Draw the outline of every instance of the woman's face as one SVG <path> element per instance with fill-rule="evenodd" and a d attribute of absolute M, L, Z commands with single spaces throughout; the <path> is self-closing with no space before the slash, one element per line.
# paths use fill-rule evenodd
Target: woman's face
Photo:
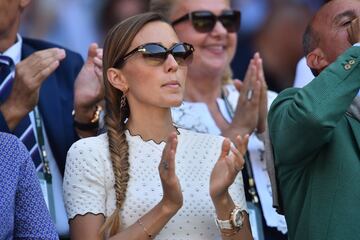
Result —
<path fill-rule="evenodd" d="M 221 72 L 229 65 L 234 55 L 236 48 L 237 38 L 236 33 L 229 33 L 218 20 L 212 31 L 207 33 L 201 33 L 196 31 L 193 27 L 190 20 L 177 23 L 174 28 L 180 40 L 192 44 L 195 49 L 193 62 L 190 67 L 190 71 L 196 71 L 203 70 L 211 73 L 220 71 Z M 206 10 L 210 11 L 216 15 L 220 15 L 223 10 L 230 10 L 229 1 L 225 0 L 181 0 L 175 5 L 170 17 L 172 21 L 177 19 L 190 12 L 201 10 Z"/>
<path fill-rule="evenodd" d="M 187 71 L 187 66 L 179 65 L 171 54 L 169 54 L 163 63 L 156 65 L 149 64 L 148 59 L 145 59 L 139 51 L 127 59 L 125 64 L 121 69 L 126 81 L 128 89 L 126 96 L 129 102 L 130 108 L 138 106 L 138 104 L 157 107 L 166 108 L 178 106 L 182 103 Z M 148 43 L 158 43 L 168 49 L 180 41 L 171 26 L 163 22 L 157 21 L 146 24 L 135 37 L 127 53 L 141 45 Z"/>

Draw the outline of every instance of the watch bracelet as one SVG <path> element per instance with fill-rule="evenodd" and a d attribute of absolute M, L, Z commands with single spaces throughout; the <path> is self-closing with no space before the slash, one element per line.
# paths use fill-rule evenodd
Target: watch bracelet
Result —
<path fill-rule="evenodd" d="M 99 120 L 102 109 L 103 108 L 99 105 L 96 105 L 96 109 L 93 115 L 93 117 L 90 121 L 90 123 L 82 123 L 75 120 L 75 110 L 72 111 L 73 121 L 73 126 L 80 130 L 84 131 L 88 131 L 97 129 L 99 126 Z"/>

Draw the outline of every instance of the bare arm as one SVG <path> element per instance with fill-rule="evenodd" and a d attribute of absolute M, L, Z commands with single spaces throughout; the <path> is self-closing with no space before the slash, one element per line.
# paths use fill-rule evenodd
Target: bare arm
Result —
<path fill-rule="evenodd" d="M 235 204 L 232 199 L 229 193 L 227 193 L 220 199 L 213 199 L 213 202 L 216 209 L 217 218 L 221 220 L 228 220 L 231 213 L 235 207 Z M 253 238 L 251 233 L 251 229 L 249 221 L 248 215 L 244 209 L 243 213 L 244 219 L 243 226 L 240 231 L 234 234 L 232 230 L 222 230 L 222 239 L 225 240 L 252 240 Z"/>
<path fill-rule="evenodd" d="M 229 220 L 230 215 L 235 207 L 233 200 L 229 193 L 228 189 L 234 182 L 237 175 L 242 169 L 244 164 L 244 160 L 243 156 L 246 152 L 249 134 L 244 137 L 238 136 L 235 140 L 235 147 L 233 147 L 228 139 L 225 139 L 222 146 L 222 151 L 220 156 L 212 171 L 210 181 L 210 195 L 216 210 L 217 218 L 221 220 Z M 221 230 L 223 240 L 243 239 L 247 240 L 251 240 L 252 236 L 249 222 L 247 214 L 244 214 L 244 223 L 242 228 L 237 232 L 233 230 Z M 229 154 L 231 150 L 231 154 Z"/>
<path fill-rule="evenodd" d="M 147 232 L 152 235 L 152 237 L 156 236 L 170 219 L 176 214 L 177 210 L 170 209 L 166 204 L 162 201 L 140 218 L 141 226 L 138 221 L 127 228 L 118 233 L 109 239 L 114 240 L 146 240 L 150 239 L 143 227 L 144 226 Z M 99 231 L 101 227 L 105 221 L 105 217 L 101 215 L 86 214 L 84 217 L 79 215 L 70 221 L 70 235 L 71 239 L 76 240 L 81 240 L 85 239 L 92 240 L 97 240 L 104 239 L 104 237 L 99 235 Z"/>

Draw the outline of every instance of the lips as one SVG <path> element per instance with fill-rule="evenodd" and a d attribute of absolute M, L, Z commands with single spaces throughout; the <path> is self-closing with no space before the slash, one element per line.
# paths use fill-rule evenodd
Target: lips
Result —
<path fill-rule="evenodd" d="M 226 45 L 220 44 L 222 45 L 217 44 L 215 45 L 206 45 L 204 48 L 208 51 L 215 54 L 220 54 L 224 53 L 226 49 Z"/>
<path fill-rule="evenodd" d="M 162 85 L 162 87 L 166 87 L 175 88 L 181 87 L 181 85 L 178 81 L 174 80 L 170 81 L 169 81 Z"/>

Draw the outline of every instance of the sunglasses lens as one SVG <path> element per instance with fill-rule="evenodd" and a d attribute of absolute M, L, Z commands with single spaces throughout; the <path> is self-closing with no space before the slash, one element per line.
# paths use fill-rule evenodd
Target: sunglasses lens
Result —
<path fill-rule="evenodd" d="M 179 65 L 187 65 L 191 63 L 192 59 L 192 57 L 193 49 L 191 45 L 185 43 L 181 43 L 174 46 L 171 52 L 171 53 L 176 61 Z"/>
<path fill-rule="evenodd" d="M 166 57 L 166 50 L 162 47 L 160 45 L 154 44 L 148 44 L 143 46 L 143 48 L 146 50 L 142 52 L 142 54 L 146 62 L 151 65 L 159 65 L 163 63 L 165 61 Z"/>
<path fill-rule="evenodd" d="M 238 11 L 228 10 L 230 11 L 224 11 L 220 17 L 219 15 L 219 19 L 228 32 L 236 32 L 239 30 L 240 26 L 240 18 L 241 20 L 240 12 Z"/>
<path fill-rule="evenodd" d="M 192 13 L 192 23 L 195 30 L 202 33 L 209 32 L 214 28 L 216 21 L 216 16 L 210 12 L 206 11 L 196 11 Z"/>

